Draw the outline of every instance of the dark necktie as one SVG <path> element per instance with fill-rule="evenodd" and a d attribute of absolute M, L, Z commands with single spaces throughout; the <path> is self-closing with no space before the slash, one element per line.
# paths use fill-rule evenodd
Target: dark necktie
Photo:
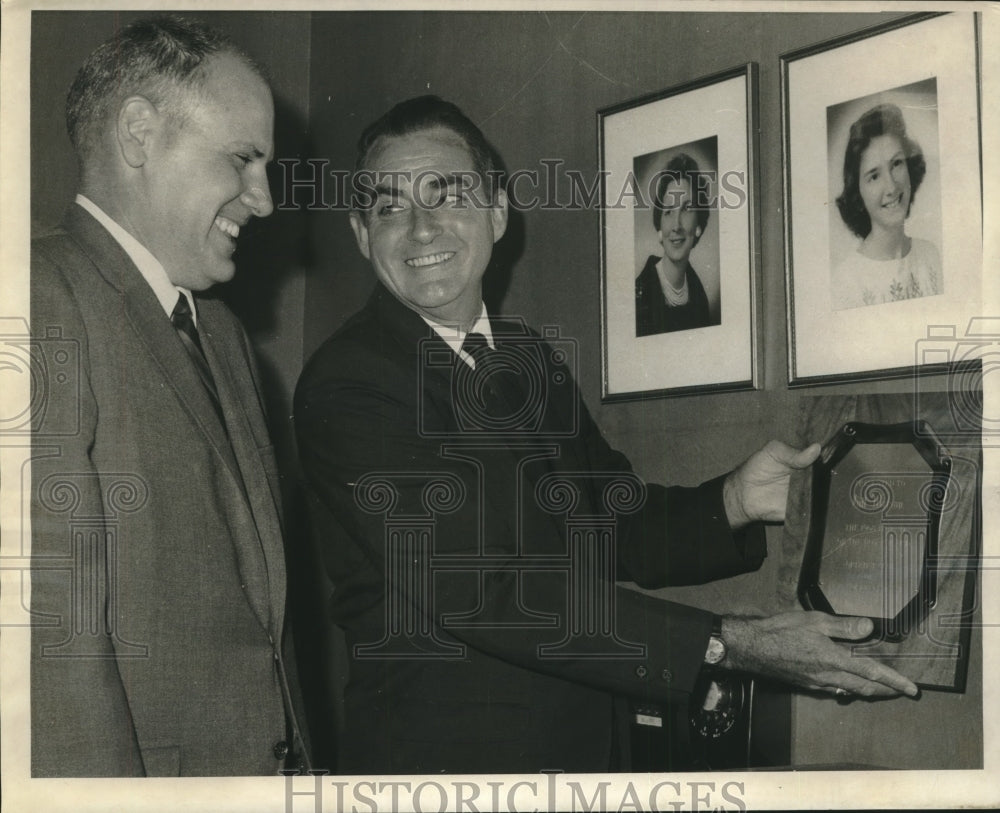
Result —
<path fill-rule="evenodd" d="M 471 422 L 477 429 L 495 431 L 519 430 L 522 416 L 526 407 L 521 378 L 523 371 L 519 355 L 499 348 L 490 348 L 485 336 L 479 333 L 468 333 L 461 347 L 475 362 L 475 371 L 468 370 L 464 363 L 460 366 L 468 371 L 460 380 L 456 395 L 461 402 L 456 406 L 468 416 L 473 416 Z"/>
<path fill-rule="evenodd" d="M 477 367 L 489 356 L 492 351 L 484 335 L 479 333 L 469 333 L 464 340 L 461 349 L 471 356 Z"/>
<path fill-rule="evenodd" d="M 186 297 L 181 293 L 171 315 L 171 321 L 178 334 L 202 381 L 220 421 L 225 429 L 225 423 L 222 410 L 214 380 L 203 350 L 198 332 L 194 323 L 192 311 Z"/>

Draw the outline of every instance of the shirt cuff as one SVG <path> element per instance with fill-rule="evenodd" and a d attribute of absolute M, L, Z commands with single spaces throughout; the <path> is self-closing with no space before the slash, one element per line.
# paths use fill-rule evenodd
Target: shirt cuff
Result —
<path fill-rule="evenodd" d="M 705 529 L 710 537 L 727 534 L 731 536 L 736 554 L 745 564 L 750 571 L 759 567 L 766 557 L 766 534 L 763 522 L 752 522 L 736 531 L 730 527 L 725 508 L 723 493 L 724 480 L 728 477 L 728 473 L 703 483 L 698 489 L 698 498 L 703 509 L 701 516 L 708 525 Z"/>

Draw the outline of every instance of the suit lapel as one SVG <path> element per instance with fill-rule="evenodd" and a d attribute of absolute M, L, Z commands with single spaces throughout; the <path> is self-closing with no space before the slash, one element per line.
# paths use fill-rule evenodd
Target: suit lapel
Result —
<path fill-rule="evenodd" d="M 518 435 L 523 448 L 518 454 L 523 458 L 530 455 L 534 458 L 521 470 L 519 504 L 524 507 L 517 514 L 524 517 L 531 512 L 527 505 L 535 505 L 535 487 L 541 478 L 560 469 L 566 470 L 564 458 L 566 445 L 558 441 L 559 430 L 566 427 L 552 426 L 552 416 L 556 405 L 551 402 L 554 392 L 550 385 L 553 379 L 553 373 L 545 346 L 541 339 L 530 333 L 531 339 L 526 343 L 523 323 L 516 323 L 490 317 L 496 346 L 500 348 L 513 344 L 509 349 L 519 351 L 526 364 L 530 364 L 532 369 L 525 371 L 524 375 L 540 374 L 542 379 L 534 392 L 542 399 L 537 417 L 537 425 L 533 422 Z M 531 396 L 530 382 L 522 378 L 516 385 L 519 391 L 511 393 L 511 398 L 517 399 L 518 406 Z M 555 524 L 560 538 L 565 534 L 565 523 L 562 515 L 544 511 L 548 520 Z"/>
<path fill-rule="evenodd" d="M 241 474 L 241 484 L 254 526 L 239 535 L 240 539 L 251 540 L 257 544 L 241 553 L 241 567 L 248 576 L 248 590 L 253 598 L 258 615 L 269 624 L 273 634 L 281 630 L 286 583 L 280 509 L 261 460 L 261 456 L 246 405 L 257 401 L 256 394 L 247 387 L 244 378 L 250 362 L 240 363 L 241 373 L 234 372 L 232 360 L 241 351 L 216 330 L 213 323 L 213 303 L 202 301 L 199 312 L 203 317 L 202 343 L 217 386 L 236 463 Z M 259 590 L 250 590 L 250 584 L 259 585 Z"/>
<path fill-rule="evenodd" d="M 464 364 L 449 346 L 423 320 L 420 316 L 403 305 L 379 284 L 372 300 L 385 341 L 393 344 L 390 352 L 402 355 L 409 369 L 414 371 L 412 378 L 413 398 L 424 425 L 421 429 L 433 428 L 441 432 L 441 444 L 456 447 L 490 447 L 503 450 L 511 462 L 510 471 L 527 456 L 536 455 L 540 458 L 522 470 L 519 486 L 513 482 L 504 488 L 487 488 L 482 498 L 490 507 L 482 506 L 491 517 L 507 516 L 512 523 L 523 512 L 511 511 L 511 499 L 532 499 L 533 487 L 540 477 L 558 467 L 561 444 L 543 432 L 526 432 L 513 439 L 487 435 L 477 439 L 476 433 L 463 433 L 458 420 L 453 384 L 455 363 Z M 490 317 L 496 345 L 511 340 L 511 332 L 523 336 L 517 326 Z M 549 519 L 565 532 L 563 518 L 550 514 Z M 543 374 L 550 376 L 552 371 L 547 358 L 543 363 Z M 544 412 L 547 420 L 553 410 L 547 409 Z M 429 419 L 436 423 L 432 428 L 426 424 Z M 558 451 L 556 457 L 551 454 L 553 447 Z"/>
<path fill-rule="evenodd" d="M 230 513 L 240 527 L 232 529 L 236 555 L 251 606 L 263 626 L 268 630 L 271 620 L 267 572 L 250 500 L 231 439 L 220 422 L 205 386 L 174 328 L 152 290 L 124 250 L 94 218 L 79 206 L 73 205 L 68 212 L 65 227 L 73 235 L 100 275 L 121 294 L 121 318 L 130 328 L 173 390 L 191 421 L 192 428 L 221 459 L 232 482 Z M 234 395 L 231 373 L 210 340 L 204 342 L 207 359 L 215 379 L 226 420 L 235 419 L 234 434 L 240 438 L 248 437 L 243 410 L 233 407 L 241 400 Z"/>
<path fill-rule="evenodd" d="M 454 433 L 458 429 L 452 406 L 452 376 L 455 354 L 444 340 L 417 314 L 400 303 L 379 283 L 372 297 L 371 304 L 375 311 L 377 323 L 381 326 L 381 341 L 386 344 L 385 351 L 391 355 L 402 359 L 405 368 L 413 374 L 405 378 L 414 391 L 409 394 L 423 419 L 434 421 L 430 428 L 434 434 Z"/>
<path fill-rule="evenodd" d="M 99 223 L 79 206 L 72 206 L 67 217 L 67 230 L 79 238 L 80 245 L 92 260 L 96 269 L 122 296 L 122 317 L 131 327 L 162 371 L 198 430 L 205 435 L 207 441 L 225 461 L 235 478 L 239 475 L 225 432 L 219 422 L 209 396 L 180 339 L 152 290 L 122 248 Z"/>

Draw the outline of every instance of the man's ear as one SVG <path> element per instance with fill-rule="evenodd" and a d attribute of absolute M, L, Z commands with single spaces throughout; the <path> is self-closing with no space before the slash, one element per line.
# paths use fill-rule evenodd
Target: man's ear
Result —
<path fill-rule="evenodd" d="M 349 214 L 349 220 L 359 248 L 361 252 L 366 259 L 371 260 L 368 238 L 368 231 L 366 223 L 366 214 L 353 209 Z"/>
<path fill-rule="evenodd" d="M 124 100 L 120 107 L 116 123 L 116 133 L 117 141 L 122 157 L 130 167 L 137 168 L 144 165 L 148 157 L 151 139 L 164 125 L 164 117 L 148 99 L 142 96 L 131 96 Z"/>
<path fill-rule="evenodd" d="M 508 221 L 508 203 L 506 194 L 504 189 L 498 189 L 496 193 L 496 197 L 491 209 L 491 215 L 494 233 L 493 240 L 495 244 L 504 234 L 506 230 Z"/>

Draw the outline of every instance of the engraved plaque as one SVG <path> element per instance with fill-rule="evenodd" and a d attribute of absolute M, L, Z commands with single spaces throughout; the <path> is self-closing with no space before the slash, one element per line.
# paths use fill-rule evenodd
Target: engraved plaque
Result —
<path fill-rule="evenodd" d="M 847 423 L 826 445 L 813 467 L 811 520 L 799 584 L 799 597 L 804 607 L 839 615 L 866 616 L 874 620 L 876 637 L 891 641 L 903 640 L 912 627 L 926 617 L 936 598 L 935 560 L 941 511 L 947 492 L 952 463 L 951 458 L 925 422 L 886 425 Z"/>

